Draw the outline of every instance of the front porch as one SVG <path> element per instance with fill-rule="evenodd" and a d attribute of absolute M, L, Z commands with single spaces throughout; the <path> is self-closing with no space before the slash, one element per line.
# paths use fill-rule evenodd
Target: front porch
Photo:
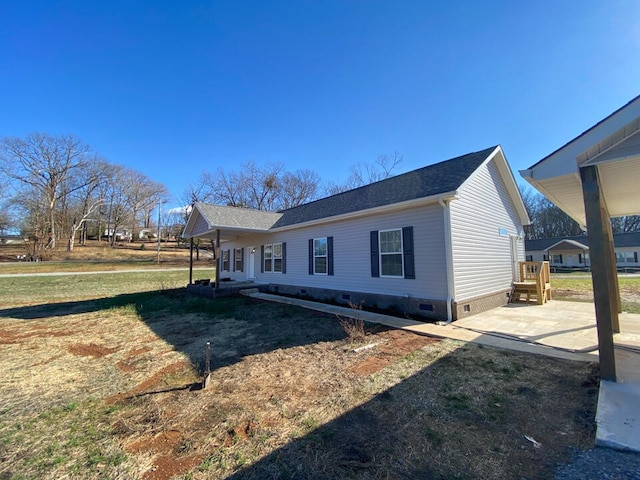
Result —
<path fill-rule="evenodd" d="M 215 279 L 205 278 L 207 279 L 197 279 L 187 285 L 187 292 L 194 295 L 210 298 L 218 298 L 231 296 L 240 294 L 243 290 L 254 289 L 257 291 L 267 291 L 267 285 L 257 284 L 251 280 L 241 281 L 229 281 L 221 280 L 216 287 Z"/>

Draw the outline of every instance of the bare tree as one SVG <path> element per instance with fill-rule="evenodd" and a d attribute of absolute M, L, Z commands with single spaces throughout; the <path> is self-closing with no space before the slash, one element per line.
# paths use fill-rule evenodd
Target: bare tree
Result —
<path fill-rule="evenodd" d="M 282 164 L 269 164 L 261 168 L 256 165 L 255 162 L 249 162 L 242 165 L 241 175 L 248 195 L 248 202 L 250 207 L 260 210 L 267 210 L 272 211 L 278 209 L 278 200 L 280 188 L 280 176 L 284 168 Z"/>
<path fill-rule="evenodd" d="M 311 170 L 306 169 L 293 172 L 287 172 L 282 175 L 280 181 L 278 209 L 285 209 L 294 207 L 315 200 L 318 196 L 318 187 L 320 183 L 320 179 L 318 174 Z"/>
<path fill-rule="evenodd" d="M 209 199 L 214 203 L 223 205 L 273 211 L 280 207 L 282 180 L 284 169 L 283 164 L 270 164 L 260 167 L 253 161 L 242 164 L 240 171 L 226 172 L 220 167 L 215 174 L 203 173 L 200 182 L 200 186 L 197 190 L 198 200 Z M 196 190 L 192 189 L 191 193 L 196 194 Z"/>
<path fill-rule="evenodd" d="M 351 165 L 349 168 L 349 176 L 343 184 L 330 184 L 325 187 L 326 194 L 334 195 L 345 191 L 386 179 L 393 175 L 402 162 L 404 157 L 397 151 L 390 154 L 380 154 L 373 163 L 369 163 L 363 164 L 359 162 Z"/>
<path fill-rule="evenodd" d="M 617 217 L 611 219 L 613 232 L 616 233 L 622 233 L 635 232 L 640 231 L 640 215 L 632 215 L 630 216 Z"/>
<path fill-rule="evenodd" d="M 12 222 L 11 219 L 10 209 L 9 194 L 9 181 L 5 178 L 3 173 L 0 170 L 0 199 L 2 199 L 0 202 L 0 232 L 3 232 L 10 228 Z"/>
<path fill-rule="evenodd" d="M 56 207 L 61 198 L 73 191 L 62 188 L 67 179 L 78 169 L 83 168 L 91 154 L 90 148 L 72 136 L 53 136 L 42 133 L 30 135 L 23 139 L 12 137 L 4 138 L 0 146 L 0 158 L 4 174 L 9 178 L 18 181 L 23 186 L 28 186 L 32 193 L 37 191 L 46 203 L 48 233 L 49 237 L 47 247 L 54 248 L 56 241 Z"/>
<path fill-rule="evenodd" d="M 542 195 L 531 189 L 521 190 L 521 195 L 528 213 L 532 223 L 524 228 L 528 239 L 548 238 L 580 235 L 584 233 L 579 224 L 558 207 Z"/>
<path fill-rule="evenodd" d="M 128 206 L 129 202 L 128 194 L 129 180 L 132 174 L 131 170 L 125 167 L 118 165 L 113 165 L 110 171 L 108 179 L 103 194 L 105 199 L 106 215 L 106 231 L 110 245 L 114 246 L 117 239 L 117 231 L 132 221 L 132 212 Z"/>
<path fill-rule="evenodd" d="M 70 228 L 67 250 L 69 252 L 73 251 L 77 232 L 85 226 L 85 222 L 105 203 L 105 199 L 101 194 L 100 186 L 107 180 L 110 167 L 104 160 L 95 159 L 94 161 L 79 169 L 75 173 L 71 189 L 73 193 L 70 199 L 71 207 L 72 222 Z"/>

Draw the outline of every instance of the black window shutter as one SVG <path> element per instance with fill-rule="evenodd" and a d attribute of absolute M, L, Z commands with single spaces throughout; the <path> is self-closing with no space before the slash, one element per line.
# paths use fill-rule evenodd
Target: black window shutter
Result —
<path fill-rule="evenodd" d="M 636 252 L 638 251 L 634 252 L 634 262 L 637 263 L 638 263 L 638 252 Z"/>
<path fill-rule="evenodd" d="M 380 277 L 379 260 L 379 252 L 378 235 L 378 231 L 370 231 L 370 241 L 371 263 L 371 277 Z"/>
<path fill-rule="evenodd" d="M 563 262 L 563 257 L 561 253 L 559 256 L 560 264 L 564 263 Z"/>
<path fill-rule="evenodd" d="M 241 249 L 241 254 L 240 267 L 240 271 L 243 272 L 244 272 L 244 251 L 245 251 L 244 247 L 242 248 Z"/>
<path fill-rule="evenodd" d="M 234 273 L 236 269 L 235 266 L 236 254 L 236 250 L 234 247 L 232 250 L 233 253 L 232 258 L 232 271 L 234 271 Z"/>
<path fill-rule="evenodd" d="M 581 264 L 582 264 L 582 255 L 580 252 L 578 255 L 579 259 L 578 257 L 578 263 Z"/>
<path fill-rule="evenodd" d="M 261 245 L 261 270 L 260 268 L 261 273 L 264 273 L 264 245 Z"/>
<path fill-rule="evenodd" d="M 282 242 L 282 273 L 285 274 L 286 274 L 286 242 Z"/>
<path fill-rule="evenodd" d="M 309 239 L 308 244 L 308 272 L 309 276 L 314 274 L 314 241 L 313 239 Z"/>
<path fill-rule="evenodd" d="M 334 275 L 333 260 L 333 237 L 327 237 L 327 264 L 328 262 L 327 269 L 328 275 L 332 276 Z"/>
<path fill-rule="evenodd" d="M 413 233 L 413 227 L 403 227 L 402 231 L 403 239 L 403 246 L 404 268 L 404 279 L 415 279 L 415 269 Z"/>

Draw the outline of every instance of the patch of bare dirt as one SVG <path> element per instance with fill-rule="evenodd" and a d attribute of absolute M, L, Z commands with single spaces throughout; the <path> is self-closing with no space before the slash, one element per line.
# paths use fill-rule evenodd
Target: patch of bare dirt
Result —
<path fill-rule="evenodd" d="M 371 375 L 381 370 L 390 363 L 420 348 L 440 341 L 441 340 L 430 337 L 413 334 L 409 334 L 401 330 L 390 330 L 376 335 L 378 345 L 371 350 L 372 353 L 365 359 L 352 366 L 349 370 L 361 376 L 366 376 Z"/>
<path fill-rule="evenodd" d="M 165 382 L 165 378 L 170 375 L 174 374 L 179 371 L 187 369 L 191 370 L 191 366 L 189 362 L 185 360 L 181 360 L 164 367 L 145 380 L 133 389 L 129 391 L 116 394 L 105 399 L 106 404 L 114 404 L 123 400 L 130 399 L 142 394 L 156 391 L 166 386 Z"/>
<path fill-rule="evenodd" d="M 94 343 L 86 344 L 81 344 L 80 343 L 71 345 L 66 349 L 71 353 L 80 356 L 88 356 L 98 358 L 111 354 L 119 350 L 116 348 L 110 348 L 100 345 Z"/>

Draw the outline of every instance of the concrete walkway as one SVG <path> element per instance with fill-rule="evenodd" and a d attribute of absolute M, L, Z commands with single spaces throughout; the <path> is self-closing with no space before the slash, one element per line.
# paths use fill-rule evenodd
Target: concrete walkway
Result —
<path fill-rule="evenodd" d="M 594 305 L 590 303 L 552 301 L 542 305 L 516 303 L 485 312 L 448 324 L 433 324 L 304 300 L 261 293 L 253 289 L 247 292 L 250 296 L 276 302 L 295 305 L 340 316 L 359 318 L 363 320 L 426 335 L 482 344 L 488 346 L 578 361 L 597 361 L 599 357 Z M 614 335 L 618 382 L 601 381 L 596 420 L 597 424 L 596 445 L 640 452 L 640 315 L 623 313 L 620 317 L 621 333 Z"/>

